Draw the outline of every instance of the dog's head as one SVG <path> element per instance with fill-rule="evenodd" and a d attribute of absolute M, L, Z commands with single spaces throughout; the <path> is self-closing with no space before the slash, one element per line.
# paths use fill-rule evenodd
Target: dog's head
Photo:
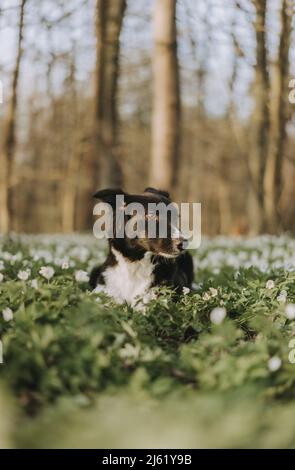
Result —
<path fill-rule="evenodd" d="M 123 246 L 130 252 L 152 252 L 153 254 L 169 258 L 177 257 L 185 248 L 186 241 L 179 230 L 179 214 L 176 205 L 172 203 L 169 193 L 149 187 L 141 194 L 129 194 L 120 189 L 106 189 L 97 192 L 94 197 L 105 203 L 109 204 L 112 210 L 112 235 L 110 241 L 114 246 Z"/>

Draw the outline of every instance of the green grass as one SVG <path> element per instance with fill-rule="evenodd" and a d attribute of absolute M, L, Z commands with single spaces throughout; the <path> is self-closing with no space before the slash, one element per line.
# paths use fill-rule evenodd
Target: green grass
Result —
<path fill-rule="evenodd" d="M 4 364 L 0 366 L 0 446 L 49 447 L 295 447 L 294 397 L 295 393 L 295 365 L 290 362 L 293 356 L 290 341 L 295 333 L 295 321 L 291 319 L 295 301 L 295 241 L 287 237 L 275 238 L 267 237 L 236 241 L 224 238 L 204 242 L 194 255 L 196 270 L 196 290 L 185 295 L 175 304 L 171 292 L 162 290 L 144 314 L 115 304 L 106 296 L 90 293 L 84 274 L 76 271 L 89 271 L 93 265 L 104 258 L 104 246 L 91 237 L 16 237 L 0 242 L 0 267 L 3 278 L 0 284 L 0 336 L 3 342 Z M 216 325 L 211 314 L 215 308 L 222 308 L 225 318 Z M 40 267 L 53 267 L 55 273 L 49 280 L 40 275 Z"/>

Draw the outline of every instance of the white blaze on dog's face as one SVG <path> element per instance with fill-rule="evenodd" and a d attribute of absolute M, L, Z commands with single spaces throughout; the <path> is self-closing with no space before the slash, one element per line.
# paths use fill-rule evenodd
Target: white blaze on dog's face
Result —
<path fill-rule="evenodd" d="M 179 214 L 176 205 L 173 204 L 168 193 L 151 188 L 147 188 L 142 195 L 127 194 L 120 190 L 106 190 L 98 192 L 95 196 L 105 202 L 109 203 L 113 209 L 113 218 L 114 228 L 118 227 L 118 217 L 120 217 L 121 222 L 124 226 L 124 237 L 122 241 L 129 250 L 140 250 L 169 258 L 178 256 L 185 248 L 186 241 L 179 230 Z M 124 195 L 124 205 L 118 208 L 115 203 L 118 195 Z M 115 229 L 113 239 L 118 238 Z"/>

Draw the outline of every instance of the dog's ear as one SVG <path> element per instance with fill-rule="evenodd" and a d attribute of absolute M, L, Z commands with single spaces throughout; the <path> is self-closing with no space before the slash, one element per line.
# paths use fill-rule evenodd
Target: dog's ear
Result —
<path fill-rule="evenodd" d="M 124 198 L 127 194 L 120 188 L 116 188 L 114 189 L 106 189 L 97 191 L 93 196 L 93 197 L 109 204 L 113 207 L 116 205 L 116 196 L 124 196 Z"/>
<path fill-rule="evenodd" d="M 150 193 L 160 195 L 166 197 L 168 199 L 170 199 L 170 195 L 169 192 L 161 190 L 156 189 L 151 187 L 147 187 L 144 191 L 144 193 Z"/>

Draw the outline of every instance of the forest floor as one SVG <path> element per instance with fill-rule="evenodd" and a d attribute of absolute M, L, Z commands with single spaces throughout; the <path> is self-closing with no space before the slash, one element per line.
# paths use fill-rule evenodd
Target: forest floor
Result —
<path fill-rule="evenodd" d="M 194 254 L 196 277 L 195 291 L 185 293 L 179 301 L 174 302 L 168 290 L 162 290 L 144 314 L 125 306 L 117 306 L 107 296 L 90 292 L 87 282 L 90 268 L 104 259 L 104 246 L 91 236 L 16 236 L 0 242 L 0 337 L 2 341 L 3 362 L 0 366 L 0 447 L 144 447 L 148 448 L 281 447 L 295 447 L 295 240 L 287 237 L 265 237 L 235 240 L 228 238 L 206 239 Z"/>

